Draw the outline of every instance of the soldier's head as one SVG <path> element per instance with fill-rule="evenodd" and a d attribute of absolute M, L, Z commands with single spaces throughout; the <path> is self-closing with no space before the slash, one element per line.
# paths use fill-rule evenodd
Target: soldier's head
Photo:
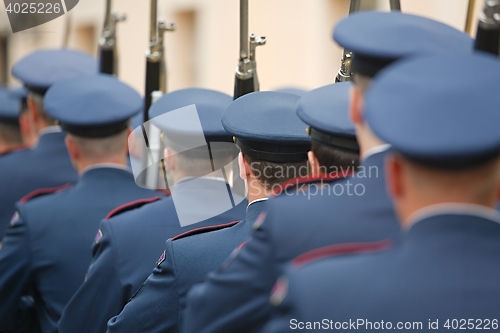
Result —
<path fill-rule="evenodd" d="M 27 121 L 31 122 L 30 126 L 38 133 L 46 127 L 55 125 L 56 121 L 44 110 L 44 98 L 45 94 L 50 87 L 57 82 L 63 80 L 86 75 L 92 75 L 97 73 L 97 62 L 90 56 L 82 52 L 65 49 L 47 49 L 34 52 L 24 57 L 14 64 L 11 74 L 22 82 L 29 92 L 26 103 L 28 111 Z"/>
<path fill-rule="evenodd" d="M 297 115 L 308 125 L 307 132 L 311 138 L 311 150 L 308 154 L 308 158 L 313 176 L 325 175 L 337 172 L 355 172 L 359 163 L 359 147 L 357 143 L 354 126 L 349 117 L 349 91 L 353 85 L 349 82 L 343 82 L 326 86 L 313 90 L 301 97 L 297 105 Z"/>
<path fill-rule="evenodd" d="M 6 152 L 10 150 L 18 148 L 23 145 L 23 141 L 19 123 L 19 119 L 21 107 L 21 97 L 17 94 L 15 90 L 0 87 L 0 153 Z"/>
<path fill-rule="evenodd" d="M 430 19 L 394 11 L 392 12 L 359 12 L 351 15 L 337 24 L 332 37 L 339 45 L 353 53 L 351 68 L 354 84 L 351 93 L 350 113 L 357 132 L 358 139 L 362 155 L 369 149 L 382 143 L 366 125 L 364 118 L 364 96 L 368 90 L 373 79 L 380 72 L 392 64 L 404 59 L 448 53 L 470 53 L 473 47 L 473 42 L 470 36 L 447 25 Z"/>
<path fill-rule="evenodd" d="M 171 92 L 161 97 L 150 109 L 150 123 L 155 127 L 147 127 L 151 134 L 147 136 L 151 138 L 157 137 L 159 133 L 154 134 L 154 128 L 160 129 L 164 148 L 164 161 L 166 169 L 174 184 L 184 179 L 208 177 L 221 179 L 230 182 L 231 170 L 231 163 L 236 157 L 237 151 L 231 141 L 231 137 L 224 129 L 221 124 L 221 120 L 224 110 L 232 101 L 232 97 L 220 92 L 206 89 L 190 88 Z M 222 173 L 223 168 L 228 168 L 226 176 Z M 150 143 L 150 147 L 154 144 Z"/>
<path fill-rule="evenodd" d="M 60 81 L 53 85 L 47 92 L 44 99 L 44 108 L 49 116 L 57 120 L 63 130 L 67 132 L 66 143 L 70 157 L 78 172 L 82 173 L 89 166 L 101 163 L 112 163 L 126 165 L 127 151 L 127 137 L 130 132 L 129 126 L 130 118 L 143 109 L 143 101 L 138 92 L 126 84 L 111 76 L 102 74 L 85 76 Z"/>
<path fill-rule="evenodd" d="M 30 114 L 28 106 L 28 95 L 29 93 L 27 89 L 23 87 L 13 89 L 14 94 L 19 98 L 21 102 L 20 106 L 19 121 L 19 126 L 24 146 L 33 147 L 37 141 L 38 136 L 33 123 L 30 119 Z"/>
<path fill-rule="evenodd" d="M 410 225 L 415 213 L 423 208 L 439 204 L 459 204 L 458 209 L 469 209 L 463 204 L 472 204 L 493 208 L 496 204 L 500 180 L 500 133 L 497 126 L 500 121 L 496 88 L 500 86 L 500 65 L 497 59 L 482 54 L 468 55 L 463 54 L 420 58 L 396 64 L 376 78 L 366 96 L 365 114 L 368 124 L 379 137 L 392 145 L 395 152 L 387 162 L 389 189 L 394 199 L 396 209 L 403 223 Z M 430 81 L 428 76 L 437 72 L 441 74 Z"/>
<path fill-rule="evenodd" d="M 288 93 L 272 92 L 255 92 L 239 98 L 232 103 L 227 109 L 222 120 L 223 127 L 234 137 L 234 141 L 241 152 L 239 157 L 240 177 L 246 180 L 250 201 L 264 197 L 288 180 L 293 178 L 307 176 L 310 172 L 307 160 L 307 153 L 310 149 L 310 141 L 305 132 L 306 125 L 298 117 L 295 111 L 299 97 Z"/>

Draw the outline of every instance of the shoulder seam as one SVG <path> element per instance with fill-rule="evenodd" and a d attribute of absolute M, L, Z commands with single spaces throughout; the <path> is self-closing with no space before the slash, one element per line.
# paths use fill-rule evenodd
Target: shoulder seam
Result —
<path fill-rule="evenodd" d="M 127 211 L 124 209 L 135 208 L 139 208 L 146 204 L 151 203 L 157 201 L 161 199 L 161 197 L 157 196 L 155 196 L 155 197 L 143 199 L 136 200 L 119 206 L 111 211 L 105 218 L 106 221 L 122 212 L 123 211 Z"/>

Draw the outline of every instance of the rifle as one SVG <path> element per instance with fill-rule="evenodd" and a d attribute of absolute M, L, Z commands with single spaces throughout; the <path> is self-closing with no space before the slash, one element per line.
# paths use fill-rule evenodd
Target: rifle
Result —
<path fill-rule="evenodd" d="M 474 49 L 477 50 L 493 54 L 499 57 L 500 53 L 500 0 L 486 0 L 483 11 L 480 15 Z"/>
<path fill-rule="evenodd" d="M 344 49 L 343 54 L 341 61 L 341 65 L 335 80 L 335 82 L 344 82 L 352 80 L 352 74 L 351 70 L 352 62 L 352 52 L 348 51 L 349 50 Z M 349 16 L 350 15 L 355 12 L 360 11 L 361 0 L 351 0 L 349 12 Z M 389 0 L 390 7 L 391 11 L 401 11 L 401 7 L 400 0 Z"/>
<path fill-rule="evenodd" d="M 472 28 L 472 23 L 474 19 L 474 12 L 476 1 L 477 0 L 469 0 L 468 4 L 466 22 L 464 31 L 469 34 L 471 34 Z"/>
<path fill-rule="evenodd" d="M 265 36 L 256 36 L 254 33 L 249 36 L 248 29 L 248 11 L 248 0 L 240 0 L 240 55 L 238 65 L 236 69 L 234 91 L 234 100 L 244 95 L 255 91 L 259 91 L 260 87 L 256 70 L 256 46 L 265 45 L 267 40 Z"/>
<path fill-rule="evenodd" d="M 175 24 L 167 24 L 161 19 L 159 20 L 157 16 L 157 0 L 151 0 L 150 17 L 150 40 L 148 49 L 146 52 L 146 72 L 145 95 L 144 122 L 145 124 L 149 119 L 149 109 L 152 103 L 152 93 L 155 91 L 159 91 L 166 92 L 166 68 L 164 56 L 164 44 L 163 40 L 164 32 L 175 30 Z"/>
<path fill-rule="evenodd" d="M 151 0 L 150 17 L 150 40 L 148 49 L 146 53 L 146 67 L 145 100 L 142 130 L 146 146 L 146 150 L 143 154 L 142 164 L 145 171 L 144 178 L 139 181 L 151 189 L 157 188 L 159 174 L 160 170 L 162 172 L 165 184 L 164 188 L 168 188 L 164 163 L 161 154 L 163 150 L 158 129 L 149 123 L 149 109 L 154 101 L 159 98 L 167 89 L 166 64 L 164 54 L 165 50 L 164 41 L 164 32 L 175 30 L 175 24 L 166 24 L 164 20 L 157 17 L 157 0 Z M 155 161 L 160 161 L 159 169 Z"/>
<path fill-rule="evenodd" d="M 1 75 L 0 80 L 0 84 L 7 85 L 9 76 L 8 67 L 9 62 L 8 55 L 9 38 L 6 32 L 5 34 L 1 32 L 0 33 L 0 48 L 1 52 L 0 57 L 0 71 Z"/>
<path fill-rule="evenodd" d="M 117 75 L 118 63 L 117 58 L 116 35 L 116 27 L 117 23 L 126 20 L 126 14 L 120 14 L 116 11 L 111 10 L 112 5 L 110 0 L 106 0 L 106 8 L 104 26 L 99 42 L 100 54 L 100 67 L 99 69 L 101 73 Z"/>
<path fill-rule="evenodd" d="M 65 48 L 67 48 L 69 44 L 70 35 L 71 33 L 72 19 L 72 15 L 69 11 L 66 15 L 66 17 L 64 31 L 62 43 L 62 47 Z"/>
<path fill-rule="evenodd" d="M 335 80 L 335 82 L 344 82 L 352 80 L 351 75 L 352 56 L 352 52 L 348 51 L 349 50 L 344 49 L 341 61 L 341 65 Z M 350 5 L 349 11 L 349 15 L 360 10 L 360 0 L 351 0 Z"/>
<path fill-rule="evenodd" d="M 401 11 L 401 5 L 400 0 L 389 0 L 390 2 L 390 7 L 391 11 Z"/>

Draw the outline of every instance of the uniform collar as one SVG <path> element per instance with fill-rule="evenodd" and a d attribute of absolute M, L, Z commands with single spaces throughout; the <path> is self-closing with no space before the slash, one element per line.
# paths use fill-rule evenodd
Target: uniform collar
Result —
<path fill-rule="evenodd" d="M 429 218 L 441 215 L 466 215 L 478 217 L 492 221 L 500 224 L 500 214 L 497 210 L 480 205 L 475 204 L 453 203 L 445 203 L 441 204 L 437 204 L 425 207 L 411 214 L 408 219 L 409 223 L 407 228 L 410 229 L 420 222 Z"/>
<path fill-rule="evenodd" d="M 195 177 L 187 176 L 189 177 L 184 177 L 179 180 L 175 185 L 188 182 L 195 179 L 200 179 L 216 181 L 220 181 L 226 183 L 225 179 L 224 178 L 216 177 Z"/>
<path fill-rule="evenodd" d="M 268 200 L 267 196 L 266 198 L 262 198 L 254 200 L 247 205 L 247 210 L 248 212 L 248 208 L 255 203 L 267 201 Z"/>
<path fill-rule="evenodd" d="M 64 147 L 64 151 L 67 151 L 64 139 L 66 135 L 59 126 L 51 126 L 44 129 L 40 132 L 38 140 L 36 144 L 33 148 L 34 150 L 40 146 L 49 147 L 53 147 L 55 146 L 60 147 Z"/>
<path fill-rule="evenodd" d="M 361 157 L 362 160 L 364 161 L 368 159 L 370 157 L 376 154 L 377 154 L 388 151 L 391 147 L 391 145 L 389 144 L 384 144 L 374 147 L 371 148 L 364 153 Z"/>
<path fill-rule="evenodd" d="M 106 168 L 124 170 L 130 173 L 130 169 L 126 166 L 120 164 L 112 163 L 96 163 L 98 164 L 94 164 L 87 167 L 82 170 L 81 175 L 82 175 L 92 170 Z"/>
<path fill-rule="evenodd" d="M 39 136 L 40 136 L 51 133 L 55 133 L 62 132 L 62 130 L 60 126 L 55 126 L 49 126 L 45 128 L 40 131 Z"/>
<path fill-rule="evenodd" d="M 250 227 L 257 218 L 264 208 L 264 203 L 269 199 L 267 198 L 263 198 L 261 199 L 257 199 L 253 201 L 249 204 L 248 205 L 246 209 L 246 219 L 244 220 L 251 222 Z"/>

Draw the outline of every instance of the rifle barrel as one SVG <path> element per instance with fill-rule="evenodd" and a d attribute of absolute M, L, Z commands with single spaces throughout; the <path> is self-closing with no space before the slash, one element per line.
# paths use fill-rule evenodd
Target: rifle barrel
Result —
<path fill-rule="evenodd" d="M 472 25 L 474 18 L 474 12 L 476 1 L 474 0 L 469 0 L 467 12 L 467 14 L 465 26 L 465 32 L 468 32 L 466 33 L 471 34 L 472 30 Z"/>
<path fill-rule="evenodd" d="M 390 7 L 391 11 L 401 11 L 401 5 L 400 0 L 389 0 L 390 2 Z"/>
<path fill-rule="evenodd" d="M 350 4 L 349 13 L 350 14 L 354 13 L 355 12 L 360 11 L 360 4 L 361 4 L 360 0 L 351 0 Z"/>
<path fill-rule="evenodd" d="M 500 53 L 500 0 L 486 0 L 484 8 L 480 15 L 478 25 L 477 33 L 474 48 L 477 50 L 493 54 L 499 57 Z"/>
<path fill-rule="evenodd" d="M 249 36 L 249 27 L 248 29 L 249 21 L 249 17 L 248 0 L 240 0 L 240 59 L 249 58 L 249 44 L 248 40 Z"/>
<path fill-rule="evenodd" d="M 157 12 L 157 0 L 151 0 L 150 3 L 150 40 L 155 42 L 158 37 L 157 21 L 158 17 Z"/>
<path fill-rule="evenodd" d="M 9 38 L 7 34 L 2 34 L 0 31 L 0 48 L 1 52 L 0 57 L 1 62 L 0 67 L 0 71 L 2 75 L 1 77 L 0 84 L 2 84 L 7 85 L 8 81 L 9 74 L 8 69 L 8 65 L 9 61 L 8 56 L 8 52 Z"/>
<path fill-rule="evenodd" d="M 148 60 L 146 66 L 146 74 L 145 101 L 144 118 L 144 122 L 149 121 L 149 109 L 152 104 L 152 92 L 160 90 L 160 67 L 161 63 Z"/>
<path fill-rule="evenodd" d="M 106 49 L 101 49 L 100 53 L 99 66 L 99 72 L 102 73 L 111 75 L 116 74 L 115 71 L 115 57 L 116 57 L 114 49 L 104 50 Z"/>
<path fill-rule="evenodd" d="M 110 23 L 111 12 L 112 6 L 111 0 L 106 0 L 105 14 L 105 18 L 104 27 L 106 28 Z"/>
<path fill-rule="evenodd" d="M 500 29 L 492 29 L 490 30 L 479 27 L 477 36 L 475 42 L 474 48 L 481 51 L 485 52 L 490 53 L 497 56 L 499 55 L 500 45 Z"/>

